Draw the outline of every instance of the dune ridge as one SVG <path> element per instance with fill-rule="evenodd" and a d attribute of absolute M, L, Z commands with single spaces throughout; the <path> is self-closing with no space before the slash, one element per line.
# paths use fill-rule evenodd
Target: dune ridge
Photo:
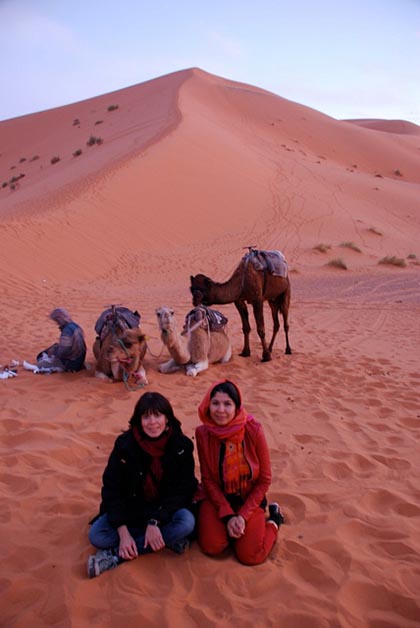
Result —
<path fill-rule="evenodd" d="M 419 147 L 416 128 L 391 121 L 340 121 L 266 91 L 192 68 L 65 107 L 0 123 L 0 181 L 25 173 L 14 188 L 0 186 L 0 258 L 4 272 L 0 286 L 2 336 L 0 365 L 33 357 L 58 336 L 47 316 L 52 307 L 65 305 L 86 331 L 89 370 L 75 374 L 34 375 L 18 366 L 18 377 L 0 381 L 1 406 L 2 511 L 0 516 L 2 625 L 12 628 L 59 626 L 221 626 L 287 626 L 293 628 L 412 628 L 420 626 L 419 443 L 420 436 L 419 367 L 420 264 Z M 94 323 L 105 305 L 118 302 L 140 311 L 149 347 L 146 362 L 150 390 L 158 390 L 170 398 L 188 436 L 193 437 L 198 420 L 196 407 L 210 384 L 225 376 L 240 384 L 246 408 L 264 424 L 272 460 L 273 480 L 269 498 L 280 503 L 286 520 L 270 558 L 259 567 L 241 567 L 229 554 L 216 560 L 203 556 L 195 543 L 183 558 L 168 552 L 142 558 L 91 581 L 86 576 L 88 521 L 96 514 L 100 498 L 101 476 L 115 437 L 126 427 L 138 395 L 117 384 L 108 385 L 93 378 Z M 290 320 L 291 356 L 284 356 L 284 335 L 280 329 L 271 362 L 260 363 L 261 347 L 252 322 L 251 358 L 240 358 L 242 335 L 239 317 L 233 305 L 217 306 L 228 316 L 234 356 L 228 365 L 214 365 L 194 379 L 179 373 L 163 376 L 156 367 L 168 358 L 160 340 L 154 309 L 164 304 L 174 306 L 179 322 L 191 307 L 188 276 L 201 272 L 224 282 L 236 267 L 247 245 L 283 250 L 290 264 L 292 293 Z M 385 257 L 403 259 L 404 265 L 378 263 Z M 103 144 L 84 145 L 91 134 L 103 138 Z M 348 271 L 327 264 L 338 257 L 344 261 Z M 268 307 L 265 326 L 272 331 Z"/>

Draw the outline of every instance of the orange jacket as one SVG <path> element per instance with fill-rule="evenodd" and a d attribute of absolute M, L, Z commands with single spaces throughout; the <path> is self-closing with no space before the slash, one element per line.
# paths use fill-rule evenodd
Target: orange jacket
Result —
<path fill-rule="evenodd" d="M 268 448 L 261 424 L 251 416 L 245 425 L 244 446 L 244 454 L 251 470 L 251 477 L 243 495 L 244 503 L 237 512 L 233 510 L 224 493 L 219 471 L 220 467 L 220 455 L 221 441 L 212 435 L 205 424 L 196 427 L 196 443 L 200 463 L 202 487 L 204 493 L 204 497 L 209 499 L 217 509 L 220 518 L 231 515 L 240 514 L 247 521 L 252 514 L 261 504 L 271 483 L 271 468 Z"/>

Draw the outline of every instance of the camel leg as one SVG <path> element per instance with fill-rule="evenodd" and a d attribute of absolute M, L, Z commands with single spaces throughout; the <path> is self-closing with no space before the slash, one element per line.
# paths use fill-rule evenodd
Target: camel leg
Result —
<path fill-rule="evenodd" d="M 134 372 L 132 374 L 134 378 L 137 385 L 142 384 L 147 385 L 148 383 L 145 368 L 141 366 Z"/>
<path fill-rule="evenodd" d="M 186 367 L 186 375 L 194 377 L 200 372 L 206 370 L 207 370 L 209 365 L 208 360 L 203 360 L 192 364 L 188 364 Z"/>
<path fill-rule="evenodd" d="M 107 382 L 108 383 L 112 383 L 113 381 L 113 379 L 109 377 L 104 373 L 100 371 L 96 370 L 95 371 L 95 377 L 102 380 Z"/>
<path fill-rule="evenodd" d="M 253 310 L 257 328 L 257 332 L 260 338 L 263 350 L 262 357 L 262 362 L 269 361 L 271 360 L 271 355 L 265 339 L 265 331 L 263 309 L 263 300 L 253 303 Z"/>
<path fill-rule="evenodd" d="M 225 363 L 229 361 L 231 359 L 232 355 L 232 349 L 230 343 L 229 346 L 225 354 L 220 361 L 221 363 Z"/>
<path fill-rule="evenodd" d="M 159 364 L 158 370 L 162 373 L 166 373 L 164 374 L 176 372 L 182 368 L 182 366 L 177 364 L 174 359 L 170 359 L 170 360 L 160 365 Z"/>
<path fill-rule="evenodd" d="M 282 314 L 283 320 L 283 327 L 286 341 L 286 345 L 285 354 L 293 354 L 289 342 L 288 333 L 289 329 L 288 318 L 288 314 L 290 302 L 290 287 L 282 296 L 280 306 L 280 310 Z"/>
<path fill-rule="evenodd" d="M 271 340 L 269 346 L 269 352 L 271 353 L 273 348 L 274 342 L 280 326 L 279 321 L 278 313 L 278 309 L 279 309 L 277 304 L 273 302 L 269 302 L 270 308 L 271 308 L 273 323 L 273 331 Z"/>
<path fill-rule="evenodd" d="M 251 354 L 249 341 L 249 337 L 251 329 L 249 321 L 249 316 L 247 307 L 244 301 L 235 301 L 234 303 L 240 315 L 242 323 L 242 329 L 244 337 L 244 344 L 242 352 L 239 354 L 243 357 L 249 357 Z"/>

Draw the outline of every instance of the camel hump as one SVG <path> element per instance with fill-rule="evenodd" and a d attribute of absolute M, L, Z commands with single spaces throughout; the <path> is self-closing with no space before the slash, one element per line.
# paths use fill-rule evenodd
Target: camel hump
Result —
<path fill-rule="evenodd" d="M 259 271 L 266 271 L 275 276 L 286 277 L 288 276 L 288 265 L 284 255 L 280 250 L 257 250 L 255 249 L 246 254 L 243 259 L 248 262 L 251 262 L 255 269 Z"/>
<path fill-rule="evenodd" d="M 115 306 L 115 315 L 111 307 L 105 310 L 104 310 L 96 322 L 95 327 L 95 331 L 102 340 L 109 330 L 115 327 L 119 327 L 121 330 L 134 328 L 139 326 L 141 315 L 136 311 L 132 311 L 125 307 L 119 306 Z"/>
<path fill-rule="evenodd" d="M 188 330 L 202 321 L 205 321 L 210 331 L 222 331 L 228 323 L 228 319 L 221 312 L 203 305 L 199 305 L 192 309 L 186 316 L 184 329 Z"/>

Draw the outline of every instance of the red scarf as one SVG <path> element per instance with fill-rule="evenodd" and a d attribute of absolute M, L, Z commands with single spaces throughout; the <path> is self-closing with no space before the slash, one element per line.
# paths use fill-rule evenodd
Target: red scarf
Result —
<path fill-rule="evenodd" d="M 144 481 L 144 492 L 145 496 L 148 501 L 155 501 L 159 496 L 159 488 L 163 475 L 162 458 L 165 452 L 168 441 L 172 432 L 171 428 L 163 432 L 161 436 L 156 439 L 151 439 L 141 433 L 138 427 L 133 427 L 133 434 L 139 446 L 152 458 L 150 467 Z"/>

